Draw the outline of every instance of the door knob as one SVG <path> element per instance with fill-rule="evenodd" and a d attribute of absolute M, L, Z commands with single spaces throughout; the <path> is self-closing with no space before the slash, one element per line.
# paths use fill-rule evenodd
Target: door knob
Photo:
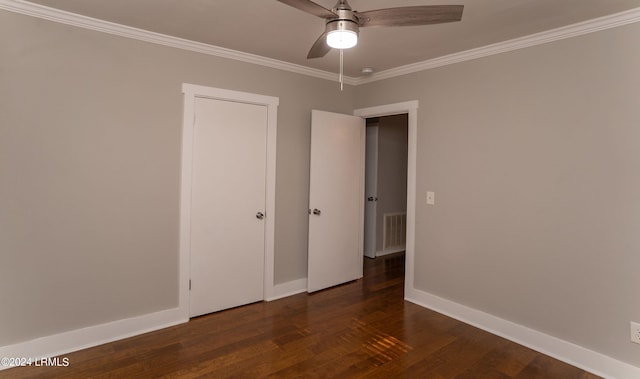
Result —
<path fill-rule="evenodd" d="M 317 216 L 321 215 L 321 211 L 318 209 L 314 209 L 313 212 L 314 215 L 319 215 Z"/>
<path fill-rule="evenodd" d="M 259 212 L 256 213 L 256 218 L 261 220 L 264 219 L 265 215 L 263 214 L 265 213 Z"/>

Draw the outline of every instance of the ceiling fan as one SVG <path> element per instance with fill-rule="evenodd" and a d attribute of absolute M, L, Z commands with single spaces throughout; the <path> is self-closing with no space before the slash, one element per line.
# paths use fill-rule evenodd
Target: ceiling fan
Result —
<path fill-rule="evenodd" d="M 307 55 L 307 59 L 323 57 L 333 48 L 344 49 L 350 48 L 356 45 L 360 27 L 401 26 L 411 26 L 454 22 L 461 21 L 464 5 L 456 5 L 411 6 L 382 9 L 360 12 L 353 10 L 346 0 L 338 0 L 337 4 L 330 10 L 309 0 L 277 0 L 283 3 L 326 20 L 325 31 L 315 42 Z"/>

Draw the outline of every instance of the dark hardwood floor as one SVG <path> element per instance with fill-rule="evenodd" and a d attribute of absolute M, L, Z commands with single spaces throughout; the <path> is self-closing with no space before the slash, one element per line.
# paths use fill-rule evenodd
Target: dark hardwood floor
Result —
<path fill-rule="evenodd" d="M 199 377 L 278 378 L 529 378 L 594 378 L 598 377 L 514 343 L 403 300 L 404 255 L 394 255 L 365 261 L 365 279 L 310 295 L 300 294 L 268 303 L 258 303 L 196 318 L 185 324 L 68 354 L 69 367 L 23 367 L 0 371 L 0 377 L 21 378 L 51 377 L 78 378 L 195 378 Z"/>

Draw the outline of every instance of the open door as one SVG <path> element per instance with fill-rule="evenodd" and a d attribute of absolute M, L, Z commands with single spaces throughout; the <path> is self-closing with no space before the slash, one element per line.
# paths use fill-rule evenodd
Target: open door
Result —
<path fill-rule="evenodd" d="M 378 201 L 377 186 L 378 176 L 377 178 L 378 164 L 378 124 L 369 125 L 367 121 L 366 132 L 366 151 L 365 155 L 366 159 L 365 166 L 365 196 L 366 198 L 364 216 L 365 214 L 364 229 L 364 256 L 371 258 L 376 258 L 376 238 L 377 202 Z"/>
<path fill-rule="evenodd" d="M 312 110 L 310 178 L 308 273 L 308 292 L 312 292 L 357 279 L 362 277 L 364 209 L 365 120 L 360 117 Z"/>

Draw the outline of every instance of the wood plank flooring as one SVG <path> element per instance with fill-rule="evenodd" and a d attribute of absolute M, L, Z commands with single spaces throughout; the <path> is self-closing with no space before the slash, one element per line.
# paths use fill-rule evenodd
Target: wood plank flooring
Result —
<path fill-rule="evenodd" d="M 457 378 L 527 379 L 532 378 L 593 379 L 598 377 L 514 343 L 403 300 L 404 258 L 402 254 L 365 260 L 365 279 L 310 295 L 302 294 L 267 303 L 258 303 L 196 318 L 185 324 L 68 354 L 69 367 L 23 367 L 0 371 L 1 378 L 205 378 L 264 378 Z"/>

